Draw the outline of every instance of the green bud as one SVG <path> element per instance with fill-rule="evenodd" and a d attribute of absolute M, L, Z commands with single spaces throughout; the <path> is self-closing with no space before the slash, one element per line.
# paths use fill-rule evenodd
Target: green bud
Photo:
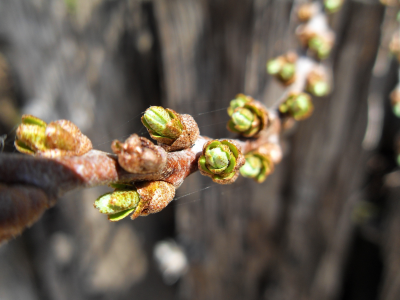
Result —
<path fill-rule="evenodd" d="M 248 100 L 243 107 L 237 107 L 232 111 L 233 105 L 228 109 L 228 113 L 231 117 L 227 124 L 227 128 L 232 132 L 240 134 L 246 137 L 252 137 L 258 134 L 261 130 L 265 128 L 268 122 L 268 116 L 267 112 L 263 106 L 257 101 L 248 96 L 245 96 Z"/>
<path fill-rule="evenodd" d="M 82 155 L 92 149 L 92 142 L 84 135 L 83 135 L 77 126 L 71 122 L 66 120 L 59 120 L 47 124 L 40 119 L 30 115 L 22 115 L 22 123 L 17 127 L 15 146 L 18 151 L 26 154 L 33 155 L 37 154 L 43 156 L 53 157 L 69 155 L 75 155 L 77 156 Z"/>
<path fill-rule="evenodd" d="M 320 97 L 324 96 L 328 94 L 330 88 L 328 83 L 324 81 L 318 81 L 311 87 L 310 92 L 314 95 Z"/>
<path fill-rule="evenodd" d="M 220 169 L 225 168 L 228 166 L 229 162 L 229 152 L 227 152 L 223 151 L 221 147 L 217 147 L 210 150 L 205 153 L 206 161 L 212 169 Z"/>
<path fill-rule="evenodd" d="M 259 152 L 252 152 L 245 155 L 246 163 L 240 169 L 241 175 L 245 177 L 252 178 L 256 181 L 260 183 L 264 181 L 267 177 L 273 170 L 273 164 L 271 160 L 270 156 L 258 153 Z"/>
<path fill-rule="evenodd" d="M 236 108 L 240 107 L 244 107 L 244 105 L 250 101 L 247 96 L 243 95 L 244 94 L 239 94 L 235 99 L 231 100 L 230 105 L 230 106 L 228 109 L 228 115 L 231 117 Z"/>
<path fill-rule="evenodd" d="M 312 113 L 313 109 L 313 105 L 310 96 L 304 93 L 302 93 L 295 95 L 291 95 L 286 101 L 279 106 L 279 111 L 292 117 L 296 120 L 302 120 L 308 118 Z"/>
<path fill-rule="evenodd" d="M 292 106 L 292 110 L 295 112 L 294 116 L 300 117 L 304 115 L 309 112 L 310 106 L 310 99 L 307 95 L 303 94 L 300 94 L 296 99 Z"/>
<path fill-rule="evenodd" d="M 98 209 L 100 213 L 106 214 L 110 216 L 116 220 L 126 216 L 131 212 L 133 212 L 137 206 L 140 200 L 140 197 L 134 186 L 128 185 L 124 185 L 118 188 L 113 192 L 107 193 L 101 196 L 95 201 L 94 206 Z"/>
<path fill-rule="evenodd" d="M 396 103 L 392 108 L 393 113 L 399 118 L 400 118 L 400 103 Z"/>
<path fill-rule="evenodd" d="M 322 47 L 324 45 L 324 41 L 318 36 L 315 36 L 309 40 L 309 47 L 314 50 L 318 51 L 318 49 Z"/>
<path fill-rule="evenodd" d="M 215 182 L 222 183 L 230 183 L 234 181 L 237 177 L 239 168 L 244 162 L 244 158 L 236 146 L 231 142 L 227 140 L 221 141 L 216 140 L 208 142 L 204 147 L 203 152 L 198 161 L 198 166 L 201 174 L 211 177 Z"/>
<path fill-rule="evenodd" d="M 327 43 L 324 39 L 319 36 L 314 36 L 316 37 L 311 38 L 309 42 L 309 48 L 315 51 L 320 59 L 324 59 L 328 57 L 330 53 L 331 49 L 331 45 Z"/>
<path fill-rule="evenodd" d="M 232 115 L 232 120 L 235 125 L 235 128 L 240 131 L 247 131 L 251 126 L 255 116 L 254 115 L 249 109 L 243 108 L 237 108 Z"/>
<path fill-rule="evenodd" d="M 400 166 L 400 154 L 398 154 L 396 158 L 397 165 Z"/>
<path fill-rule="evenodd" d="M 338 11 L 341 7 L 343 3 L 343 0 L 325 0 L 324 3 L 325 9 L 326 9 L 328 13 L 333 13 Z"/>
<path fill-rule="evenodd" d="M 206 166 L 209 171 L 214 174 L 222 174 L 225 170 L 229 171 L 228 167 L 230 166 L 233 155 L 229 147 L 226 145 L 218 141 L 215 141 L 208 146 L 204 152 Z"/>
<path fill-rule="evenodd" d="M 290 79 L 294 76 L 295 72 L 296 69 L 294 64 L 290 63 L 285 63 L 287 64 L 284 64 L 279 74 L 280 74 L 281 78 L 286 81 Z"/>
<path fill-rule="evenodd" d="M 17 139 L 15 143 L 17 150 L 23 153 L 30 154 L 34 154 L 37 150 L 46 150 L 46 132 L 45 134 L 47 124 L 40 119 L 31 115 L 22 115 L 22 124 L 18 127 L 17 132 Z"/>
<path fill-rule="evenodd" d="M 174 139 L 178 138 L 182 130 L 182 128 L 175 130 L 171 130 L 167 127 L 171 122 L 173 118 L 163 107 L 157 106 L 153 106 L 146 110 L 144 117 L 147 124 L 153 131 L 159 135 Z"/>
<path fill-rule="evenodd" d="M 156 132 L 160 134 L 164 131 L 168 122 L 171 121 L 171 118 L 164 108 L 160 107 L 155 107 L 153 106 L 146 110 L 144 117 L 147 122 L 148 125 Z"/>
<path fill-rule="evenodd" d="M 282 61 L 278 59 L 273 59 L 269 61 L 268 60 L 266 67 L 267 69 L 267 73 L 271 75 L 275 75 L 279 73 L 281 71 L 282 65 Z"/>
<path fill-rule="evenodd" d="M 327 44 L 326 44 L 322 46 L 317 50 L 317 52 L 319 59 L 326 59 L 329 55 L 331 51 L 331 46 Z"/>
<path fill-rule="evenodd" d="M 170 109 L 165 109 L 159 106 L 153 106 L 148 108 L 142 118 L 142 122 L 144 126 L 148 129 L 150 136 L 154 139 L 164 144 L 171 145 L 182 134 L 183 130 L 183 126 L 179 118 L 179 114 Z"/>
<path fill-rule="evenodd" d="M 26 124 L 22 123 L 17 130 L 17 139 L 15 144 L 18 150 L 20 149 L 18 147 L 30 149 L 33 153 L 39 150 L 42 151 L 47 149 L 46 144 L 46 128 L 41 126 L 30 124 Z M 27 153 L 26 151 L 22 151 L 20 152 Z"/>
<path fill-rule="evenodd" d="M 257 176 L 260 172 L 262 167 L 262 162 L 260 158 L 252 155 L 248 156 L 246 156 L 246 163 L 240 168 L 240 172 L 242 176 L 247 177 L 253 178 Z"/>

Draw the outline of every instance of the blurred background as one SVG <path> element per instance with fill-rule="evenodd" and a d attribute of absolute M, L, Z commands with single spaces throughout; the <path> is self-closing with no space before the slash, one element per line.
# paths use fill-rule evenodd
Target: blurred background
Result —
<path fill-rule="evenodd" d="M 345 300 L 400 299 L 400 174 L 396 166 L 396 138 L 400 122 L 392 113 L 388 95 L 397 83 L 397 64 L 389 55 L 387 46 L 396 26 L 396 9 L 386 8 L 376 0 L 346 0 L 342 10 L 330 17 L 330 24 L 337 34 L 335 49 L 326 63 L 333 67 L 335 86 L 331 96 L 315 99 L 315 113 L 284 138 L 285 158 L 264 184 L 257 184 L 249 179 L 240 178 L 232 186 L 219 186 L 197 173 L 189 177 L 178 191 L 178 199 L 160 213 L 132 221 L 127 219 L 115 224 L 92 208 L 94 200 L 110 188 L 100 187 L 68 193 L 34 225 L 20 236 L 0 247 L 0 300 L 127 299 L 192 299 Z M 294 1 L 274 0 L 0 0 L 0 134 L 5 152 L 14 152 L 15 126 L 24 112 L 46 120 L 70 119 L 92 140 L 94 148 L 109 152 L 112 139 L 123 140 L 133 132 L 149 137 L 140 122 L 140 115 L 149 105 L 160 105 L 194 116 L 203 135 L 219 138 L 230 136 L 225 127 L 228 118 L 225 109 L 236 94 L 242 92 L 272 106 L 284 90 L 264 71 L 267 60 L 299 47 L 293 32 L 298 24 L 290 17 Z"/>

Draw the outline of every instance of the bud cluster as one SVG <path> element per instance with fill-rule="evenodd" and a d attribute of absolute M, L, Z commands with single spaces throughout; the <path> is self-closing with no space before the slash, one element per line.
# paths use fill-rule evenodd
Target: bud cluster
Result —
<path fill-rule="evenodd" d="M 289 85 L 295 81 L 296 68 L 297 54 L 293 52 L 290 52 L 285 55 L 283 55 L 268 61 L 266 66 L 268 74 L 272 75 L 285 85 Z"/>
<path fill-rule="evenodd" d="M 258 135 L 260 131 L 264 129 L 268 126 L 270 121 L 268 113 L 261 103 L 253 99 L 252 97 L 241 94 L 238 94 L 235 99 L 232 100 L 229 107 L 227 111 L 229 116 L 231 117 L 227 124 L 227 129 L 232 132 L 240 134 L 246 137 L 254 137 Z"/>
<path fill-rule="evenodd" d="M 48 124 L 42 120 L 31 115 L 22 115 L 22 124 L 17 128 L 15 146 L 19 152 L 31 155 L 37 155 L 49 157 L 80 155 L 82 155 L 92 149 L 92 142 L 84 135 L 83 135 L 77 126 L 71 122 L 66 120 L 62 120 L 54 121 Z"/>

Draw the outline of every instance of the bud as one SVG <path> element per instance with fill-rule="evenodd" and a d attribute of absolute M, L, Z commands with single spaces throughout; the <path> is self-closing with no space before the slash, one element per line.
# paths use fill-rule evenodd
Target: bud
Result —
<path fill-rule="evenodd" d="M 329 86 L 327 82 L 321 81 L 320 81 L 313 83 L 309 88 L 309 92 L 316 96 L 321 97 L 327 95 L 329 91 Z"/>
<path fill-rule="evenodd" d="M 113 192 L 104 194 L 97 199 L 94 204 L 94 207 L 98 209 L 100 213 L 107 214 L 110 221 L 117 221 L 127 216 L 135 210 L 139 203 L 140 197 L 136 189 L 133 185 L 129 184 L 114 184 L 113 187 L 116 188 Z"/>
<path fill-rule="evenodd" d="M 311 98 L 308 94 L 304 93 L 297 94 L 291 94 L 279 107 L 279 111 L 283 114 L 292 117 L 297 121 L 306 119 L 312 114 L 313 110 L 313 106 Z"/>
<path fill-rule="evenodd" d="M 283 63 L 285 62 L 278 58 L 275 59 L 273 59 L 267 62 L 266 69 L 267 67 L 267 73 L 271 75 L 275 75 L 279 74 L 279 73 L 282 68 Z"/>
<path fill-rule="evenodd" d="M 295 78 L 296 67 L 295 64 L 297 60 L 297 55 L 293 52 L 288 52 L 287 54 L 283 55 L 271 60 L 267 64 L 267 73 L 274 76 L 281 82 L 285 85 L 288 85 L 294 82 Z"/>
<path fill-rule="evenodd" d="M 146 138 L 133 134 L 123 143 L 117 140 L 113 140 L 111 147 L 113 152 L 118 155 L 118 161 L 121 167 L 128 172 L 139 174 L 146 174 L 158 172 L 158 171 L 163 169 L 166 164 L 167 158 L 167 154 L 163 148 L 156 146 Z"/>
<path fill-rule="evenodd" d="M 324 0 L 324 3 L 325 9 L 327 12 L 328 13 L 333 13 L 337 12 L 341 8 L 343 4 L 343 0 Z"/>
<path fill-rule="evenodd" d="M 326 59 L 329 55 L 333 45 L 331 42 L 326 39 L 321 35 L 316 35 L 310 39 L 308 43 L 308 47 L 316 53 L 319 59 Z"/>
<path fill-rule="evenodd" d="M 73 151 L 73 150 L 78 148 L 78 140 L 73 138 L 75 137 L 72 134 L 66 130 L 59 124 L 55 122 L 51 122 L 46 128 L 46 143 L 48 148 L 55 149 L 69 150 Z"/>
<path fill-rule="evenodd" d="M 35 154 L 47 157 L 53 157 L 69 155 L 82 155 L 92 149 L 92 145 L 90 140 L 86 136 L 82 134 L 78 127 L 71 122 L 66 120 L 59 120 L 47 124 L 40 119 L 30 115 L 22 115 L 22 124 L 17 128 L 15 145 L 18 151 L 31 155 L 35 155 Z"/>
<path fill-rule="evenodd" d="M 250 97 L 243 94 L 238 94 L 235 99 L 231 100 L 230 105 L 228 109 L 228 115 L 231 116 L 236 108 L 240 107 L 244 107 L 245 104 L 252 101 L 253 99 Z"/>
<path fill-rule="evenodd" d="M 252 137 L 257 135 L 258 133 L 269 125 L 269 119 L 267 111 L 262 104 L 250 97 L 239 94 L 236 99 L 231 101 L 231 105 L 228 109 L 228 113 L 231 117 L 227 125 L 228 130 L 242 135 L 246 137 Z M 239 99 L 243 100 L 242 102 L 236 101 Z M 237 106 L 240 104 L 241 106 Z"/>
<path fill-rule="evenodd" d="M 257 151 L 249 153 L 245 156 L 246 163 L 240 168 L 240 172 L 242 176 L 252 178 L 259 183 L 262 183 L 266 179 L 268 175 L 272 173 L 274 168 L 271 158 L 267 155 L 263 155 Z"/>
<path fill-rule="evenodd" d="M 253 122 L 256 117 L 249 109 L 243 108 L 237 108 L 232 115 L 232 120 L 235 125 L 235 128 L 242 132 L 247 131 L 251 127 Z"/>
<path fill-rule="evenodd" d="M 16 132 L 17 138 L 15 142 L 15 146 L 19 152 L 32 155 L 39 151 L 43 151 L 47 149 L 46 144 L 46 128 L 47 124 L 43 121 L 33 116 L 29 115 L 22 115 L 22 124 L 19 125 Z"/>
<path fill-rule="evenodd" d="M 221 141 L 216 140 L 210 141 L 204 145 L 203 152 L 198 161 L 199 170 L 201 174 L 212 178 L 213 181 L 222 184 L 226 184 L 233 183 L 236 179 L 238 177 L 239 169 L 245 162 L 244 157 L 234 141 L 226 140 Z"/>
<path fill-rule="evenodd" d="M 152 106 L 146 110 L 144 115 L 142 118 L 142 122 L 149 132 L 152 138 L 165 144 L 171 145 L 180 135 L 182 133 L 183 127 L 177 115 L 173 111 L 169 109 L 165 109 L 160 106 Z"/>
<path fill-rule="evenodd" d="M 285 81 L 289 81 L 295 75 L 295 71 L 296 69 L 294 64 L 290 63 L 285 63 L 287 64 L 284 64 L 279 74 L 281 78 Z"/>
<path fill-rule="evenodd" d="M 142 123 L 147 129 L 151 137 L 158 142 L 158 145 L 170 152 L 190 148 L 196 141 L 199 135 L 199 128 L 192 116 L 185 114 L 181 115 L 171 109 L 167 109 L 157 106 L 153 106 L 147 109 L 142 119 Z"/>
<path fill-rule="evenodd" d="M 253 155 L 246 155 L 245 157 L 246 161 L 244 165 L 240 168 L 240 172 L 242 176 L 247 177 L 253 178 L 260 174 L 260 173 L 262 166 L 262 162 L 261 158 L 258 157 Z"/>
<path fill-rule="evenodd" d="M 133 220 L 139 216 L 146 216 L 150 214 L 159 212 L 163 209 L 174 199 L 175 193 L 175 187 L 171 184 L 164 181 L 148 181 L 144 182 L 136 182 L 135 184 L 137 191 L 140 196 L 140 201 L 136 209 L 130 218 Z"/>
<path fill-rule="evenodd" d="M 299 25 L 296 30 L 296 34 L 301 43 L 304 47 L 308 47 L 311 51 L 315 53 L 318 59 L 324 59 L 328 57 L 334 44 L 335 36 L 334 32 L 332 30 L 316 31 L 315 26 L 311 26 L 310 24 Z"/>
<path fill-rule="evenodd" d="M 94 207 L 98 209 L 100 213 L 107 214 L 110 221 L 118 221 L 133 213 L 131 217 L 132 220 L 140 216 L 146 216 L 149 214 L 159 212 L 169 204 L 175 195 L 175 188 L 172 184 L 162 181 L 148 181 L 144 182 L 140 182 L 121 184 L 120 183 L 110 185 L 115 188 L 114 192 L 108 193 L 101 196 L 94 202 Z"/>
<path fill-rule="evenodd" d="M 393 106 L 392 109 L 393 113 L 397 116 L 396 117 L 400 118 L 400 104 L 397 104 Z"/>
<path fill-rule="evenodd" d="M 220 146 L 210 149 L 209 150 L 205 152 L 205 157 L 208 168 L 211 172 L 215 174 L 219 174 L 226 170 L 230 163 L 230 159 L 231 153 L 228 146 L 224 145 L 220 145 Z"/>
<path fill-rule="evenodd" d="M 308 74 L 307 79 L 306 86 L 306 90 L 315 96 L 320 97 L 325 96 L 329 93 L 330 89 L 330 86 L 328 76 L 325 70 L 319 67 L 315 68 Z"/>

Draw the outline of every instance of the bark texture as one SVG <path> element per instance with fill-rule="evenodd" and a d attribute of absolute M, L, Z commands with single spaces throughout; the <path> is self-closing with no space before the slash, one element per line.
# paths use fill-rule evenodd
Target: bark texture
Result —
<path fill-rule="evenodd" d="M 399 299 L 400 247 L 398 242 L 400 210 L 398 203 L 400 175 L 392 172 L 395 165 L 393 143 L 400 124 L 390 112 L 388 95 L 396 82 L 395 67 L 380 44 L 389 38 L 380 32 L 394 30 L 395 13 L 375 1 L 347 1 L 341 11 L 329 18 L 337 36 L 335 49 L 326 63 L 333 67 L 335 86 L 331 96 L 315 99 L 315 115 L 299 124 L 292 134 L 285 137 L 285 157 L 265 183 L 257 184 L 250 179 L 240 178 L 231 186 L 219 186 L 197 173 L 186 180 L 178 191 L 178 197 L 193 193 L 177 201 L 161 213 L 133 221 L 125 220 L 117 224 L 110 223 L 91 206 L 93 202 L 106 188 L 96 188 L 67 194 L 33 226 L 17 239 L 0 248 L 0 299 L 255 299 L 282 300 Z M 0 111 L 6 107 L 14 114 L 29 113 L 45 120 L 68 119 L 75 123 L 92 140 L 94 149 L 109 151 L 112 139 L 123 140 L 132 133 L 147 136 L 140 123 L 140 115 L 149 105 L 162 105 L 183 114 L 191 114 L 199 125 L 201 134 L 215 138 L 234 137 L 225 129 L 228 118 L 225 109 L 236 94 L 243 92 L 271 107 L 281 96 L 284 89 L 265 72 L 265 61 L 298 47 L 294 34 L 293 2 L 277 0 L 123 0 L 1 0 L 0 5 L 0 51 L 9 67 L 0 66 L 7 76 L 0 78 Z M 164 238 L 175 238 L 184 249 L 189 261 L 189 270 L 176 285 L 167 286 L 163 283 L 152 258 L 154 244 Z M 12 138 L 13 123 L 0 113 L 0 136 L 5 133 Z M 14 151 L 8 145 L 5 151 Z"/>

